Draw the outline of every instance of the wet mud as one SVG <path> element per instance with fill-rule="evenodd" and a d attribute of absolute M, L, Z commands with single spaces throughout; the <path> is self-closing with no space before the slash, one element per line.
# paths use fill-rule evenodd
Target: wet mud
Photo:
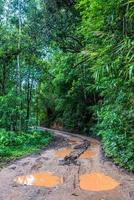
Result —
<path fill-rule="evenodd" d="M 47 148 L 45 148 L 37 154 L 34 154 L 25 158 L 15 161 L 11 164 L 0 171 L 0 200 L 61 200 L 127 200 L 134 200 L 134 175 L 121 170 L 117 167 L 111 162 L 106 160 L 102 160 L 101 146 L 98 141 L 93 139 L 78 135 L 71 134 L 55 130 L 55 138 L 52 144 Z M 75 145 L 81 144 L 84 139 L 89 140 L 90 144 L 91 144 L 86 151 L 81 154 L 78 159 L 78 166 L 72 163 L 69 165 L 59 165 L 59 160 L 63 159 L 66 155 L 70 154 L 70 151 L 75 150 Z"/>

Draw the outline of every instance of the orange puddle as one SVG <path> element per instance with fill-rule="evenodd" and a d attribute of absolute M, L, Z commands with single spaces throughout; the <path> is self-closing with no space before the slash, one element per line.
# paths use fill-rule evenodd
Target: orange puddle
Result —
<path fill-rule="evenodd" d="M 78 141 L 73 140 L 69 140 L 69 144 L 73 145 L 78 144 Z"/>
<path fill-rule="evenodd" d="M 53 187 L 63 183 L 63 178 L 56 176 L 51 173 L 47 172 L 43 172 L 41 173 L 37 173 L 30 175 L 17 177 L 15 180 L 17 183 L 25 185 L 43 186 L 48 187 Z"/>
<path fill-rule="evenodd" d="M 57 157 L 61 157 L 60 158 L 67 156 L 71 153 L 72 149 L 66 148 L 65 149 L 59 150 L 55 153 Z"/>
<path fill-rule="evenodd" d="M 80 155 L 79 159 L 84 159 L 89 158 L 95 156 L 95 153 L 91 151 L 88 150 L 84 152 L 84 153 Z"/>
<path fill-rule="evenodd" d="M 80 176 L 80 188 L 85 190 L 94 191 L 98 191 L 96 192 L 103 191 L 111 190 L 115 188 L 120 184 L 117 181 L 108 176 L 103 175 L 105 174 L 99 173 L 90 173 L 92 174 L 87 174 Z"/>

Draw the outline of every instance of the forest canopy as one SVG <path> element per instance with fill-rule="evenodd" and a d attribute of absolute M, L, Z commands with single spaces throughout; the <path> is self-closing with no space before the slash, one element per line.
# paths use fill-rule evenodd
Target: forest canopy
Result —
<path fill-rule="evenodd" d="M 134 53 L 134 1 L 128 0 L 64 0 L 1 0 L 0 3 L 0 126 L 1 130 L 14 132 L 18 134 L 21 132 L 27 132 L 30 126 L 42 126 L 51 127 L 55 124 L 65 130 L 97 137 L 99 136 L 102 141 L 104 151 L 107 156 L 113 159 L 115 163 L 128 169 L 134 172 Z"/>

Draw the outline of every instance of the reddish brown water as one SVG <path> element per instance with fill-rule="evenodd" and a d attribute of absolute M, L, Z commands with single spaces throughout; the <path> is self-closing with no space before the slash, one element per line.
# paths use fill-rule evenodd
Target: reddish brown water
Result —
<path fill-rule="evenodd" d="M 55 154 L 56 156 L 62 158 L 69 155 L 71 153 L 72 149 L 68 148 L 63 148 L 65 149 L 58 150 Z"/>
<path fill-rule="evenodd" d="M 89 173 L 91 174 L 87 174 L 80 176 L 80 188 L 85 190 L 94 191 L 104 191 L 111 190 L 117 187 L 118 185 L 119 187 L 119 183 L 115 180 L 108 176 L 103 175 L 105 174 L 99 173 Z"/>
<path fill-rule="evenodd" d="M 51 173 L 47 172 L 43 172 L 41 173 L 37 173 L 25 176 L 21 176 L 16 178 L 15 181 L 20 184 L 27 185 L 42 186 L 49 187 L 53 187 L 63 183 L 63 178 L 56 176 Z"/>
<path fill-rule="evenodd" d="M 79 159 L 85 159 L 95 156 L 95 153 L 92 151 L 88 150 L 86 151 L 82 154 L 80 155 Z"/>

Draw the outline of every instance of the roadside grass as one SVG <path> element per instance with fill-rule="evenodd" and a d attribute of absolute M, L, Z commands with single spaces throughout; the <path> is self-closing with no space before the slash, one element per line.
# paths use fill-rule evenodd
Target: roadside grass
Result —
<path fill-rule="evenodd" d="M 37 130 L 31 130 L 26 133 L 23 132 L 19 133 L 14 132 L 10 131 L 6 131 L 5 129 L 0 129 L 0 167 L 1 167 L 7 163 L 18 158 L 20 158 L 28 155 L 32 153 L 35 153 L 42 149 L 42 148 L 48 146 L 46 145 L 50 144 L 53 139 L 53 133 L 47 130 L 45 131 Z"/>

